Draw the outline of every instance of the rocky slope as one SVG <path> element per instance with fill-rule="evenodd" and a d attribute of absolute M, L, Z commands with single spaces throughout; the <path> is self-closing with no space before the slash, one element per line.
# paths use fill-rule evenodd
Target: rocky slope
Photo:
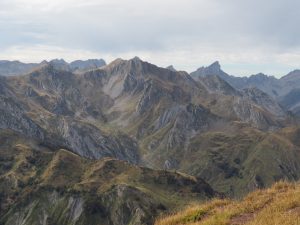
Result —
<path fill-rule="evenodd" d="M 1 129 L 9 129 L 28 137 L 37 139 L 45 146 L 52 149 L 67 149 L 86 158 L 95 159 L 111 157 L 156 169 L 175 169 L 198 176 L 204 176 L 218 191 L 233 195 L 240 195 L 258 185 L 255 176 L 260 176 L 259 185 L 268 186 L 280 177 L 292 180 L 298 179 L 298 160 L 297 156 L 298 146 L 291 148 L 288 157 L 294 160 L 291 166 L 291 161 L 281 159 L 287 145 L 278 145 L 277 153 L 269 142 L 264 146 L 265 152 L 274 153 L 278 159 L 272 168 L 274 177 L 262 176 L 270 169 L 261 167 L 257 174 L 253 174 L 246 172 L 257 165 L 251 162 L 260 161 L 261 155 L 254 152 L 263 147 L 253 148 L 254 143 L 295 123 L 293 117 L 289 114 L 271 97 L 258 89 L 252 88 L 238 90 L 218 76 L 211 75 L 195 80 L 187 73 L 158 67 L 136 57 L 130 60 L 118 59 L 106 66 L 85 72 L 75 73 L 51 64 L 47 64 L 23 76 L 1 78 L 0 101 L 1 118 L 0 125 Z M 236 165 L 233 158 L 226 156 L 241 139 L 243 148 L 236 152 L 244 159 Z M 201 143 L 219 140 L 220 133 L 220 147 Z M 292 168 L 291 175 L 278 169 L 279 165 L 285 168 Z M 245 141 L 239 136 L 238 131 L 245 135 Z M 223 155 L 220 163 L 215 160 Z M 283 143 L 289 143 L 288 139 Z M 243 176 L 238 175 L 241 171 Z"/>
<path fill-rule="evenodd" d="M 0 135 L 1 144 L 0 153 L 0 208 L 0 223 L 5 225 L 38 224 L 54 224 L 58 225 L 81 224 L 153 224 L 154 218 L 191 200 L 202 201 L 218 195 L 210 186 L 201 179 L 178 173 L 148 169 L 132 165 L 126 162 L 110 158 L 105 158 L 101 160 L 88 160 L 65 150 L 53 151 L 37 140 L 29 140 L 18 134 L 7 130 L 1 130 Z"/>

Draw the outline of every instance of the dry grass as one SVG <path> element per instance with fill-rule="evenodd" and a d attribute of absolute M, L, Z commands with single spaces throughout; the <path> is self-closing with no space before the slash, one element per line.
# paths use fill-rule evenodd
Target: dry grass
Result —
<path fill-rule="evenodd" d="M 214 200 L 202 205 L 191 206 L 184 210 L 173 215 L 170 215 L 157 221 L 155 225 L 179 225 L 188 224 L 211 225 L 239 225 L 243 224 L 252 225 L 296 225 L 300 224 L 300 184 L 291 184 L 284 182 L 279 182 L 269 189 L 256 191 L 250 194 L 241 201 L 229 200 Z"/>

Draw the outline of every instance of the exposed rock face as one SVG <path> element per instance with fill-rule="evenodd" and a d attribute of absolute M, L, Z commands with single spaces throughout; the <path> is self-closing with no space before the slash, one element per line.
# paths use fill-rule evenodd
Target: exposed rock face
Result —
<path fill-rule="evenodd" d="M 142 114 L 149 110 L 149 108 L 150 108 L 157 103 L 158 103 L 163 94 L 163 90 L 160 89 L 159 86 L 154 84 L 155 81 L 153 80 L 149 80 L 145 82 L 144 87 L 143 93 L 138 103 L 137 108 L 137 112 L 140 114 Z"/>
<path fill-rule="evenodd" d="M 268 95 L 259 89 L 257 88 L 246 88 L 248 89 L 244 89 L 243 91 L 248 98 L 255 103 L 274 115 L 280 118 L 280 117 L 284 117 L 286 114 L 286 113 L 276 101 Z"/>
<path fill-rule="evenodd" d="M 267 129 L 273 128 L 272 125 L 275 126 L 276 124 L 270 117 L 254 105 L 249 101 L 242 98 L 237 98 L 234 102 L 233 108 L 235 113 L 240 120 L 253 124 L 256 127 L 263 129 Z"/>
<path fill-rule="evenodd" d="M 41 225 L 57 223 L 62 224 L 67 224 L 74 225 L 79 223 L 80 216 L 83 214 L 83 206 L 84 202 L 83 198 L 75 196 L 64 196 L 55 191 L 51 192 L 41 194 L 40 198 L 35 199 L 19 211 L 11 216 L 7 219 L 6 224 L 18 225 L 25 224 L 34 224 Z M 54 217 L 54 215 L 57 217 L 59 216 L 55 215 L 60 213 L 64 215 L 60 220 L 65 220 L 58 223 L 59 219 Z"/>
<path fill-rule="evenodd" d="M 0 99 L 1 117 L 1 128 L 11 129 L 32 137 L 37 138 L 43 141 L 48 145 L 58 147 L 63 147 L 89 158 L 99 158 L 109 156 L 128 160 L 134 163 L 138 163 L 139 157 L 137 151 L 137 143 L 124 134 L 120 134 L 110 135 L 106 134 L 94 125 L 82 122 L 78 117 L 99 119 L 101 121 L 105 120 L 102 113 L 102 103 L 109 106 L 112 100 L 105 96 L 98 98 L 98 103 L 95 107 L 92 100 L 87 99 L 95 96 L 80 90 L 80 86 L 75 75 L 69 72 L 57 70 L 52 66 L 47 66 L 26 76 L 15 78 L 11 78 L 7 90 Z M 8 90 L 13 90 L 13 93 L 21 96 L 17 97 L 11 94 Z M 22 86 L 18 83 L 22 79 Z"/>
<path fill-rule="evenodd" d="M 45 134 L 41 127 L 40 127 L 29 118 L 24 112 L 24 110 L 21 105 L 15 102 L 12 98 L 8 98 L 3 96 L 0 96 L 0 128 L 3 129 L 11 129 L 25 134 L 25 133 L 29 136 L 33 138 L 42 139 L 44 139 Z"/>
<path fill-rule="evenodd" d="M 61 138 L 61 143 L 59 142 L 56 144 L 59 146 L 64 146 L 84 157 L 97 159 L 105 157 L 114 157 L 123 160 L 127 160 L 135 164 L 138 163 L 139 159 L 137 143 L 131 139 L 131 138 L 124 134 L 107 135 L 103 132 L 95 127 L 89 124 L 85 124 L 79 121 L 69 120 L 63 118 L 52 122 L 54 126 L 54 132 L 57 139 Z"/>
<path fill-rule="evenodd" d="M 242 94 L 240 92 L 235 89 L 224 80 L 222 79 L 217 75 L 209 75 L 211 76 L 207 76 L 199 77 L 199 81 L 207 88 L 210 93 L 218 93 L 226 95 L 238 96 Z"/>
<path fill-rule="evenodd" d="M 300 89 L 296 88 L 295 88 L 287 94 L 279 98 L 279 101 L 281 105 L 292 112 L 293 113 L 299 116 L 300 114 L 300 101 L 299 103 L 300 95 Z"/>
<path fill-rule="evenodd" d="M 85 199 L 79 195 L 63 195 L 56 192 L 44 192 L 40 197 L 35 199 L 27 205 L 21 210 L 10 216 L 5 224 L 18 225 L 22 224 L 26 225 L 33 224 L 42 225 L 51 223 L 67 225 L 83 224 L 99 224 L 100 220 L 102 224 L 124 225 L 131 224 L 137 225 L 142 224 L 153 224 L 153 216 L 159 214 L 163 206 L 156 202 L 147 195 L 132 187 L 124 185 L 116 185 L 110 192 L 99 198 L 92 201 Z"/>

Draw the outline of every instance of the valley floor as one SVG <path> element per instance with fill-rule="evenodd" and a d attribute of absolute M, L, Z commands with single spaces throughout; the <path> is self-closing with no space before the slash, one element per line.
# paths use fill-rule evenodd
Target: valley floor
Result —
<path fill-rule="evenodd" d="M 184 210 L 169 216 L 157 220 L 156 225 L 181 225 L 185 224 L 214 225 L 240 225 L 244 224 L 251 225 L 300 225 L 300 183 L 295 184 L 283 182 L 278 182 L 269 189 L 254 191 L 256 192 L 251 193 L 242 200 L 238 200 L 216 199 L 208 202 L 202 205 L 196 205 L 190 206 Z"/>

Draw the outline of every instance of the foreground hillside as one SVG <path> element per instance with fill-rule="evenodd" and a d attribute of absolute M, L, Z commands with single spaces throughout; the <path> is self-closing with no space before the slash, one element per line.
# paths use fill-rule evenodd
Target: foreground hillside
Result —
<path fill-rule="evenodd" d="M 154 218 L 162 213 L 165 213 L 192 200 L 202 201 L 218 195 L 207 183 L 200 179 L 179 173 L 149 169 L 132 165 L 127 162 L 109 158 L 98 160 L 88 160 L 66 150 L 53 151 L 43 146 L 37 141 L 27 139 L 14 132 L 6 130 L 0 130 L 0 225 L 38 225 L 43 224 L 54 225 L 98 225 L 153 224 Z"/>
<path fill-rule="evenodd" d="M 278 182 L 270 188 L 265 190 L 259 190 L 252 193 L 247 196 L 242 200 L 238 201 L 230 200 L 221 200 L 217 199 L 202 205 L 197 205 L 191 206 L 180 212 L 159 220 L 154 224 L 159 225 L 181 225 L 185 224 L 214 225 L 239 225 L 243 224 L 252 225 L 296 225 L 300 223 L 300 184 L 294 184 L 283 182 Z"/>

